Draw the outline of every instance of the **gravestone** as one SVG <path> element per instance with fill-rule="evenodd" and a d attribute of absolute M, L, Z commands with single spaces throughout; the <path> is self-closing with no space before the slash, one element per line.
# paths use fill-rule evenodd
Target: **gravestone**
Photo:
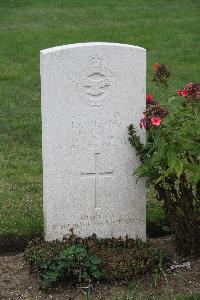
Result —
<path fill-rule="evenodd" d="M 140 238 L 144 240 L 146 236 L 145 195 L 144 183 L 140 181 L 136 182 L 136 177 L 132 176 L 133 171 L 139 162 L 134 150 L 128 142 L 127 127 L 131 122 L 138 128 L 138 124 L 145 107 L 146 55 L 145 49 L 135 46 L 111 43 L 84 43 L 56 47 L 47 49 L 41 51 L 41 86 L 42 108 L 42 136 L 43 158 L 43 201 L 45 236 L 46 240 L 61 239 L 71 232 L 81 237 L 90 236 L 94 233 L 99 237 L 122 237 Z M 143 132 L 138 129 L 138 133 L 144 141 Z"/>

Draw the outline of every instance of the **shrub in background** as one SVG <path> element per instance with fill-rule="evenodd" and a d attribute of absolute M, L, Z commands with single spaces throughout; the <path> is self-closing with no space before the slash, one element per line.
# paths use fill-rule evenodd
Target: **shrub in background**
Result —
<path fill-rule="evenodd" d="M 47 286 L 51 285 L 60 281 L 67 283 L 71 282 L 75 284 L 95 282 L 104 279 L 108 281 L 123 280 L 128 280 L 147 273 L 151 274 L 155 268 L 159 265 L 161 249 L 155 249 L 155 246 L 138 240 L 129 239 L 128 236 L 125 240 L 119 239 L 98 239 L 94 236 L 83 239 L 73 235 L 67 240 L 63 242 L 56 241 L 50 242 L 46 242 L 38 239 L 31 241 L 25 251 L 25 255 L 26 259 L 30 264 L 32 268 L 39 272 L 43 283 Z M 168 262 L 170 258 L 168 254 L 162 251 L 162 255 L 164 255 L 164 263 Z"/>
<path fill-rule="evenodd" d="M 168 80 L 171 73 L 165 65 L 155 64 L 152 78 L 157 87 L 160 91 L 160 101 L 155 100 L 152 94 L 146 95 L 147 106 L 140 123 L 140 128 L 145 128 L 147 131 L 147 142 L 145 145 L 140 142 L 140 138 L 136 135 L 136 131 L 132 124 L 128 128 L 130 142 L 140 157 L 141 164 L 133 173 L 147 179 L 147 185 L 153 185 L 157 193 L 157 199 L 163 200 L 163 206 L 167 220 L 175 234 L 175 239 L 178 251 L 183 254 L 200 254 L 200 121 L 200 84 L 189 83 L 182 89 L 180 89 L 175 93 L 171 91 Z"/>

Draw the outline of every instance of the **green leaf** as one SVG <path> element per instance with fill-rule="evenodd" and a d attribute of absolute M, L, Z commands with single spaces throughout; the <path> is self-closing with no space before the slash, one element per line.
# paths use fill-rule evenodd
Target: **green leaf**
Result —
<path fill-rule="evenodd" d="M 176 162 L 175 167 L 174 168 L 178 177 L 180 177 L 183 171 L 183 163 L 179 158 Z"/>
<path fill-rule="evenodd" d="M 151 165 L 149 159 L 147 162 L 147 160 L 143 163 L 137 168 L 136 169 L 133 174 L 141 177 L 144 176 L 148 175 L 148 174 L 151 169 Z"/>
<path fill-rule="evenodd" d="M 99 270 L 96 270 L 93 274 L 93 275 L 96 279 L 100 279 L 103 275 L 103 272 Z"/>
<path fill-rule="evenodd" d="M 168 147 L 167 156 L 167 160 L 169 168 L 173 171 L 175 168 L 175 166 L 177 162 L 177 155 L 174 149 L 170 146 Z"/>
<path fill-rule="evenodd" d="M 51 271 L 47 272 L 47 273 L 43 275 L 43 280 L 45 283 L 46 284 L 50 284 L 54 282 L 58 281 L 58 280 L 60 276 L 61 275 L 57 272 L 53 271 Z"/>
<path fill-rule="evenodd" d="M 85 270 L 82 274 L 82 278 L 86 281 L 88 280 L 89 276 L 87 272 Z"/>
<path fill-rule="evenodd" d="M 165 138 L 164 140 L 161 136 L 157 144 L 157 151 L 156 158 L 156 162 L 159 162 L 164 159 L 166 150 L 166 143 Z"/>
<path fill-rule="evenodd" d="M 196 164 L 196 168 L 194 176 L 194 183 L 197 184 L 200 180 L 200 164 Z"/>

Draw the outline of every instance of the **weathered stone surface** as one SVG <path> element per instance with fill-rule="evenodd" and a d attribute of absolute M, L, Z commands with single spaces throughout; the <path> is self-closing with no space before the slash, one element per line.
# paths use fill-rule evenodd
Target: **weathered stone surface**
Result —
<path fill-rule="evenodd" d="M 145 106 L 146 56 L 145 49 L 138 47 L 127 45 L 108 43 L 86 43 L 63 46 L 47 49 L 41 51 L 41 81 L 42 103 L 42 135 L 43 157 L 43 192 L 45 231 L 46 240 L 62 239 L 72 229 L 77 236 L 88 236 L 94 233 L 100 237 L 137 237 L 145 239 L 145 190 L 143 182 L 136 180 L 132 173 L 139 161 L 128 141 L 127 127 L 131 122 L 138 127 L 140 118 Z"/>

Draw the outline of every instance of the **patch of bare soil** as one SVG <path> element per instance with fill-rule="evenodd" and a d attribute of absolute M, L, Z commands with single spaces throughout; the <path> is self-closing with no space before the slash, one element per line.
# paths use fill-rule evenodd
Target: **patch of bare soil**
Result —
<path fill-rule="evenodd" d="M 68 286 L 60 286 L 50 290 L 42 290 L 38 276 L 36 273 L 31 273 L 29 266 L 25 260 L 23 253 L 18 254 L 6 255 L 0 257 L 0 300 L 9 299 L 13 300 L 22 299 L 48 299 L 59 300 L 63 299 L 84 300 L 86 299 L 86 287 L 75 288 Z M 162 246 L 174 255 L 174 261 L 166 273 L 166 276 L 169 286 L 168 294 L 187 293 L 200 293 L 200 260 L 198 259 L 182 258 L 176 255 L 173 247 L 168 238 L 163 238 L 161 239 L 152 239 L 152 242 L 156 245 Z M 128 291 L 127 284 L 123 283 L 109 284 L 100 284 L 92 287 L 90 299 L 94 300 L 99 299 L 104 299 L 111 300 L 120 299 L 120 295 L 128 294 L 135 295 L 135 299 L 139 299 L 139 295 L 144 297 L 144 299 L 148 299 L 151 295 L 155 297 L 154 299 L 160 299 L 163 294 L 166 293 L 166 288 L 162 282 L 158 282 L 155 289 L 154 278 L 150 277 L 146 277 L 134 282 L 131 291 Z"/>

